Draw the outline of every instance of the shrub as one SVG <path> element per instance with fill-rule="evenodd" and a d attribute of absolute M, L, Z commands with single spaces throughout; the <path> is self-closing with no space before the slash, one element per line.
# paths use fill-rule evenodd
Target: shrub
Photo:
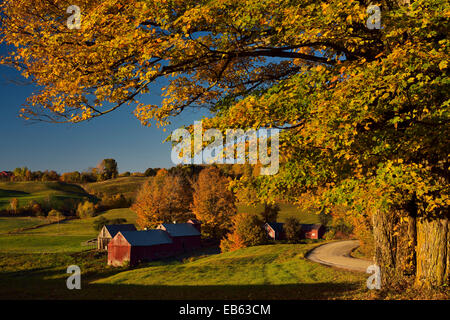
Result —
<path fill-rule="evenodd" d="M 296 243 L 300 241 L 301 237 L 301 229 L 302 227 L 300 223 L 296 218 L 292 217 L 291 217 L 286 220 L 286 221 L 284 225 L 284 229 L 285 235 L 287 240 L 292 243 Z"/>
<path fill-rule="evenodd" d="M 48 213 L 47 217 L 51 219 L 60 220 L 61 220 L 65 217 L 64 216 L 60 211 L 53 209 Z"/>
<path fill-rule="evenodd" d="M 233 217 L 233 229 L 232 233 L 228 234 L 226 238 L 221 241 L 220 247 L 223 252 L 236 250 L 240 248 L 254 246 L 263 244 L 267 242 L 267 236 L 263 226 L 264 223 L 257 214 L 239 213 Z"/>
<path fill-rule="evenodd" d="M 10 201 L 10 208 L 12 213 L 15 214 L 16 214 L 19 206 L 19 202 L 17 198 L 12 198 Z"/>
<path fill-rule="evenodd" d="M 95 211 L 94 204 L 88 201 L 83 202 L 85 203 L 79 203 L 77 209 L 77 215 L 81 218 L 87 218 L 95 216 Z"/>
<path fill-rule="evenodd" d="M 325 233 L 323 237 L 326 240 L 333 240 L 335 238 L 336 232 L 334 229 L 331 229 Z"/>
<path fill-rule="evenodd" d="M 27 206 L 24 210 L 25 212 L 27 211 L 30 212 L 28 213 L 37 217 L 41 217 L 45 216 L 45 212 L 42 207 L 38 202 L 34 201 L 30 201 Z"/>

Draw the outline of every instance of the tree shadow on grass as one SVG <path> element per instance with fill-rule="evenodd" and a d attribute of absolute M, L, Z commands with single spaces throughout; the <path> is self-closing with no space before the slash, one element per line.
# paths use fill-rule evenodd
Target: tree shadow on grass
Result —
<path fill-rule="evenodd" d="M 25 196 L 31 194 L 23 191 L 13 190 L 0 189 L 0 197 L 6 197 L 10 198 L 19 197 Z"/>
<path fill-rule="evenodd" d="M 0 299 L 12 299 L 16 300 L 29 299 L 94 300 L 217 300 L 297 300 L 324 299 L 337 299 L 347 296 L 361 288 L 361 283 L 356 282 L 350 283 L 333 283 L 329 282 L 276 285 L 203 285 L 197 286 L 193 285 L 185 286 L 169 285 L 143 285 L 109 284 L 91 283 L 97 278 L 99 274 L 82 274 L 81 290 L 67 290 L 66 281 L 69 276 L 62 271 L 48 270 L 43 268 L 34 272 L 28 277 L 19 277 L 19 272 L 0 275 Z M 111 270 L 107 272 L 103 272 L 102 276 L 112 275 L 118 271 Z"/>

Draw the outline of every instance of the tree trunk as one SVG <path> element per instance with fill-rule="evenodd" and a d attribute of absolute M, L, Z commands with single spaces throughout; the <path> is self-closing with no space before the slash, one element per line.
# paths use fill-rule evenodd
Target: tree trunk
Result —
<path fill-rule="evenodd" d="M 416 271 L 416 258 L 417 236 L 417 219 L 418 213 L 417 198 L 415 193 L 411 200 L 406 207 L 406 210 L 408 214 L 407 239 L 408 239 L 406 253 L 407 258 L 405 262 L 404 270 L 405 274 L 410 275 L 415 275 Z"/>
<path fill-rule="evenodd" d="M 375 248 L 375 258 L 376 264 L 380 267 L 382 286 L 389 286 L 396 277 L 397 273 L 396 266 L 396 240 L 394 236 L 395 217 L 393 213 L 377 211 L 372 217 Z"/>
<path fill-rule="evenodd" d="M 450 247 L 449 224 L 447 217 L 443 219 L 435 219 L 429 220 L 424 218 L 418 219 L 417 228 L 417 249 L 416 253 L 417 259 L 416 281 L 415 282 L 417 286 L 434 287 L 449 284 L 449 272 L 450 268 L 449 263 Z"/>

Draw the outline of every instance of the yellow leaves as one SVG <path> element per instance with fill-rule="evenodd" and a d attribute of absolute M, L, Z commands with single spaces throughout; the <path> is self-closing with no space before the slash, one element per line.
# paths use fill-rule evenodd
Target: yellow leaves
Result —
<path fill-rule="evenodd" d="M 314 69 L 318 72 L 321 72 L 325 70 L 325 67 L 321 65 L 319 65 Z"/>
<path fill-rule="evenodd" d="M 444 60 L 442 60 L 439 64 L 439 69 L 442 70 L 446 69 L 448 65 L 448 61 Z"/>
<path fill-rule="evenodd" d="M 352 24 L 352 20 L 353 22 L 352 17 L 351 15 L 348 15 L 346 19 L 346 21 L 348 24 Z"/>

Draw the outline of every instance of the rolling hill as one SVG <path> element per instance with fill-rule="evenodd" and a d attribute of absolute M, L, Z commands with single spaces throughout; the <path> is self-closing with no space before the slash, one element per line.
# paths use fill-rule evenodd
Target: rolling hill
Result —
<path fill-rule="evenodd" d="M 139 189 L 145 181 L 149 179 L 148 177 L 122 177 L 118 178 L 104 181 L 85 184 L 82 185 L 84 189 L 88 192 L 92 194 L 102 194 L 110 196 L 118 194 L 123 194 L 127 198 L 134 199 Z"/>
<path fill-rule="evenodd" d="M 232 252 L 193 259 L 182 262 L 151 262 L 148 267 L 122 272 L 106 278 L 95 281 L 91 284 L 98 286 L 104 285 L 141 290 L 148 288 L 146 298 L 157 299 L 207 299 L 213 296 L 216 299 L 310 299 L 335 297 L 348 290 L 355 290 L 361 288 L 365 275 L 333 269 L 305 260 L 304 254 L 318 244 L 276 244 L 245 248 Z"/>
<path fill-rule="evenodd" d="M 77 185 L 60 182 L 36 182 L 0 182 L 0 210 L 8 208 L 11 198 L 17 198 L 21 207 L 26 205 L 31 201 L 43 202 L 47 201 L 51 201 L 55 209 L 62 204 L 67 199 L 72 199 L 79 200 L 86 199 L 95 200 L 95 198 L 90 195 L 81 187 Z"/>

